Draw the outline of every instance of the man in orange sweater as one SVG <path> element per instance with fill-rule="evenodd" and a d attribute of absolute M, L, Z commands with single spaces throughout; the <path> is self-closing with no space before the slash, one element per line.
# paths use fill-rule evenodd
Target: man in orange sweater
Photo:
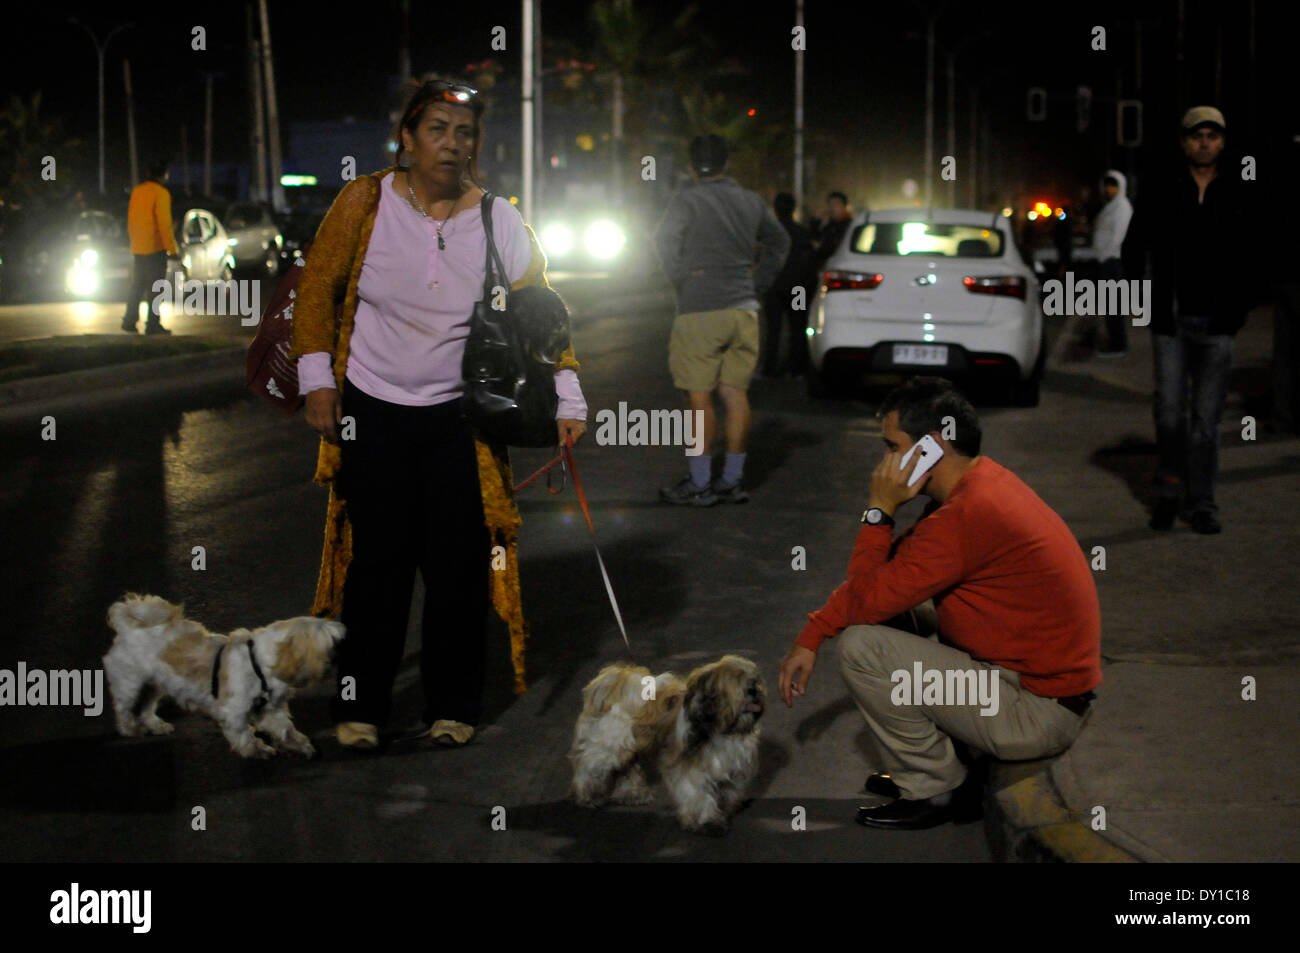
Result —
<path fill-rule="evenodd" d="M 950 384 L 937 378 L 914 378 L 890 394 L 880 409 L 886 454 L 872 475 L 867 506 L 845 581 L 810 619 L 781 665 L 780 693 L 787 706 L 804 693 L 821 643 L 838 634 L 840 672 L 878 744 L 881 771 L 867 778 L 868 792 L 894 799 L 883 806 L 859 808 L 858 821 L 867 826 L 897 829 L 928 828 L 952 819 L 966 773 L 951 739 L 1000 758 L 1017 760 L 1047 757 L 1069 748 L 1084 725 L 1100 675 L 1100 605 L 1087 559 L 1065 522 L 1012 472 L 979 453 L 981 432 L 975 410 Z M 917 456 L 900 471 L 903 454 L 928 434 L 944 453 L 916 484 L 908 486 Z M 895 509 L 923 491 L 933 500 L 920 520 L 896 542 L 892 542 Z"/>
<path fill-rule="evenodd" d="M 149 315 L 146 322 L 145 334 L 171 334 L 161 326 L 160 317 L 153 305 L 156 295 L 153 289 L 155 282 L 166 279 L 166 263 L 168 258 L 180 258 L 173 231 L 170 192 L 163 184 L 168 178 L 166 162 L 156 162 L 150 167 L 148 179 L 133 189 L 129 202 L 127 224 L 134 261 L 133 278 L 121 329 L 132 334 L 137 332 L 139 305 L 142 298 L 149 299 Z"/>

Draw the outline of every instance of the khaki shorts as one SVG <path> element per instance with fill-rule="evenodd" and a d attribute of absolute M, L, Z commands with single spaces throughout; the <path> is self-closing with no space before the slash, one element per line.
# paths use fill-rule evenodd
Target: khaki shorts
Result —
<path fill-rule="evenodd" d="M 713 391 L 720 383 L 746 391 L 757 365 L 759 350 L 759 330 L 757 310 L 728 309 L 724 310 L 680 314 L 675 319 L 669 343 L 669 367 L 675 387 L 689 391 Z"/>

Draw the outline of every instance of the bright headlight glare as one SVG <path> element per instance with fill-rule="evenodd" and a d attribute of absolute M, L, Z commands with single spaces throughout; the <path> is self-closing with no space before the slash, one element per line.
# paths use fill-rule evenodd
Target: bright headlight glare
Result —
<path fill-rule="evenodd" d="M 80 256 L 80 264 L 84 267 L 88 268 L 93 267 L 97 264 L 99 255 L 95 249 L 85 249 Z"/>
<path fill-rule="evenodd" d="M 602 220 L 593 223 L 587 227 L 584 236 L 584 243 L 587 251 L 594 257 L 604 259 L 612 258 L 618 255 L 626 242 L 626 238 L 621 228 L 609 221 Z"/>
<path fill-rule="evenodd" d="M 99 283 L 97 273 L 84 268 L 74 267 L 68 277 L 69 290 L 76 296 L 81 297 L 90 295 L 96 291 Z"/>
<path fill-rule="evenodd" d="M 563 256 L 568 254 L 572 251 L 574 244 L 574 235 L 572 229 L 563 224 L 555 223 L 542 228 L 542 245 L 547 254 L 553 256 Z"/>

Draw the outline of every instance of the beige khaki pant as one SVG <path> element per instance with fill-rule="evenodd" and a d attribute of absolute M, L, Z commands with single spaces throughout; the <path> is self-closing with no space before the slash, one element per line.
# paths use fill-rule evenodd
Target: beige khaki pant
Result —
<path fill-rule="evenodd" d="M 999 668 L 997 714 L 983 715 L 978 700 L 961 705 L 926 704 L 914 696 L 911 704 L 894 704 L 892 673 L 901 670 L 912 673 L 918 660 L 925 670 L 991 670 L 995 667 L 973 659 L 967 653 L 935 640 L 884 625 L 862 625 L 846 628 L 838 637 L 840 671 L 875 740 L 879 773 L 889 774 L 907 799 L 927 798 L 959 787 L 967 771 L 956 755 L 952 738 L 1003 760 L 1026 760 L 1054 755 L 1071 746 L 1091 712 L 1081 718 L 1053 700 L 1020 689 L 1018 672 Z M 920 633 L 938 632 L 931 602 L 912 611 Z"/>

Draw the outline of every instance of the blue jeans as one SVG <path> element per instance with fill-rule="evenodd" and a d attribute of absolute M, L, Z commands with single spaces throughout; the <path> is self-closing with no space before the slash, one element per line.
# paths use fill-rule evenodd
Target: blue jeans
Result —
<path fill-rule="evenodd" d="M 1232 335 L 1207 333 L 1209 317 L 1180 315 L 1175 335 L 1153 334 L 1156 390 L 1154 407 L 1159 457 L 1158 476 L 1161 497 L 1179 497 L 1186 488 L 1185 511 L 1218 513 L 1212 492 L 1218 457 L 1218 426 L 1224 406 L 1231 363 Z"/>

